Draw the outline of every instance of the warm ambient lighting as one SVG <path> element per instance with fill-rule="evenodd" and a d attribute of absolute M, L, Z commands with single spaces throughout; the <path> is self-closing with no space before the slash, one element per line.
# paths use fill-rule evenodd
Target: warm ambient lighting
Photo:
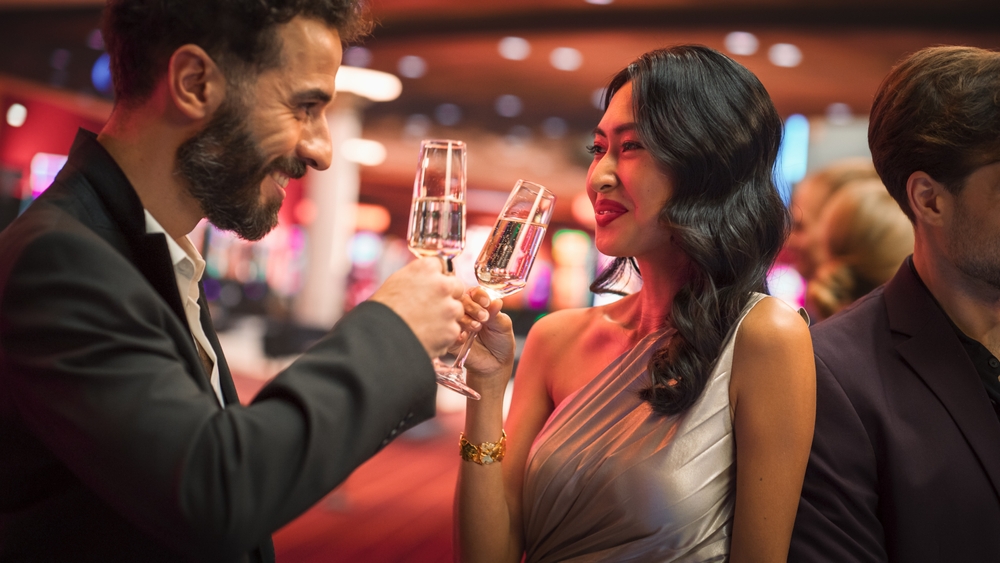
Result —
<path fill-rule="evenodd" d="M 336 76 L 336 88 L 338 92 L 349 92 L 376 102 L 382 102 L 394 100 L 399 96 L 402 90 L 401 81 L 394 75 L 380 71 L 346 66 L 341 66 Z"/>
<path fill-rule="evenodd" d="M 726 35 L 724 42 L 726 50 L 735 55 L 748 56 L 756 53 L 759 46 L 759 42 L 756 36 L 749 32 L 735 31 Z"/>
<path fill-rule="evenodd" d="M 789 68 L 797 66 L 801 63 L 803 56 L 801 51 L 796 45 L 788 43 L 778 43 L 771 46 L 768 53 L 769 60 L 776 66 Z"/>
<path fill-rule="evenodd" d="M 553 50 L 550 54 L 550 64 L 558 70 L 569 71 L 575 71 L 581 67 L 583 60 L 582 54 L 576 49 L 569 47 L 560 47 Z"/>
<path fill-rule="evenodd" d="M 27 115 L 27 110 L 25 106 L 18 103 L 13 103 L 8 109 L 6 116 L 7 124 L 15 128 L 20 127 L 25 123 Z"/>
<path fill-rule="evenodd" d="M 344 140 L 341 146 L 341 153 L 343 157 L 349 161 L 368 166 L 376 166 L 384 162 L 386 155 L 386 150 L 384 146 L 377 141 L 356 138 Z"/>

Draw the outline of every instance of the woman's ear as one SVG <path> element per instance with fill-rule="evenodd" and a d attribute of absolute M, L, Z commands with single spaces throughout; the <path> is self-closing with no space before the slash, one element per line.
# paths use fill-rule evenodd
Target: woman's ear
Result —
<path fill-rule="evenodd" d="M 178 48 L 169 59 L 166 79 L 169 98 L 177 112 L 190 120 L 199 121 L 209 117 L 221 104 L 225 97 L 226 83 L 225 77 L 216 63 L 201 47 L 193 44 L 187 44 Z"/>

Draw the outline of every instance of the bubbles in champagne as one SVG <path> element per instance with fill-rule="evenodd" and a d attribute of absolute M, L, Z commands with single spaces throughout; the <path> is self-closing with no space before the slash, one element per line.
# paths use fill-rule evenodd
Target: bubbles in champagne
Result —
<path fill-rule="evenodd" d="M 411 251 L 422 256 L 439 256 L 454 257 L 461 253 L 465 239 L 465 205 L 463 201 L 450 198 L 419 198 L 414 200 L 409 228 L 408 240 Z"/>

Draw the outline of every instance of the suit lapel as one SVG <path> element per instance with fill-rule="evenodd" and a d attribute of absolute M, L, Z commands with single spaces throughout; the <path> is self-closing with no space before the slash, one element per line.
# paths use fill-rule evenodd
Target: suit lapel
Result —
<path fill-rule="evenodd" d="M 203 284 L 199 282 L 200 298 L 199 296 L 200 316 L 200 320 L 206 336 L 216 355 L 219 372 L 221 390 L 227 406 L 240 403 L 239 399 L 231 373 L 223 353 L 217 334 L 214 329 L 204 291 Z"/>
<path fill-rule="evenodd" d="M 191 333 L 179 292 L 165 235 L 161 233 L 146 234 L 144 210 L 141 201 L 124 173 L 107 151 L 97 141 L 94 133 L 80 129 L 71 149 L 67 168 L 81 172 L 95 192 L 124 239 L 125 247 L 110 241 L 127 259 L 131 261 L 165 302 L 186 331 L 188 337 L 177 343 L 181 353 L 197 383 L 204 390 L 213 393 L 210 382 L 210 375 L 205 373 Z M 220 356 L 216 339 L 211 343 Z M 213 330 L 210 338 L 216 337 Z"/>
<path fill-rule="evenodd" d="M 989 476 L 996 494 L 1000 497 L 1000 424 L 988 398 L 976 370 L 946 315 L 916 276 L 908 260 L 886 287 L 884 294 L 891 330 L 909 337 L 898 342 L 896 348 L 902 358 L 935 395 L 948 412 Z"/>

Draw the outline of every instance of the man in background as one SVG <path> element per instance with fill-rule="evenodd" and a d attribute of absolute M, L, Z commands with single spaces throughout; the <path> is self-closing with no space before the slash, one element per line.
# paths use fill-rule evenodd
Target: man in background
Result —
<path fill-rule="evenodd" d="M 1000 350 L 1000 53 L 967 47 L 935 47 L 916 53 L 891 70 L 874 99 L 868 138 L 875 166 L 887 189 L 912 222 L 915 233 L 914 252 L 889 283 L 812 329 L 817 371 L 817 415 L 813 445 L 788 560 L 812 562 L 898 561 L 910 563 L 952 561 L 1000 561 Z"/>
<path fill-rule="evenodd" d="M 54 185 L 0 236 L 0 503 L 0 561 L 271 561 L 270 534 L 312 505 L 401 431 L 433 415 L 436 388 L 431 363 L 460 333 L 462 283 L 443 273 L 437 260 L 410 263 L 258 394 L 252 405 L 241 406 L 211 322 L 199 281 L 206 265 L 186 236 L 202 218 L 252 241 L 274 228 L 288 179 L 330 166 L 332 146 L 324 112 L 332 100 L 344 42 L 367 31 L 368 24 L 355 0 L 177 0 L 112 0 L 107 7 L 104 34 L 115 78 L 116 104 L 109 122 L 98 135 L 81 130 Z"/>

